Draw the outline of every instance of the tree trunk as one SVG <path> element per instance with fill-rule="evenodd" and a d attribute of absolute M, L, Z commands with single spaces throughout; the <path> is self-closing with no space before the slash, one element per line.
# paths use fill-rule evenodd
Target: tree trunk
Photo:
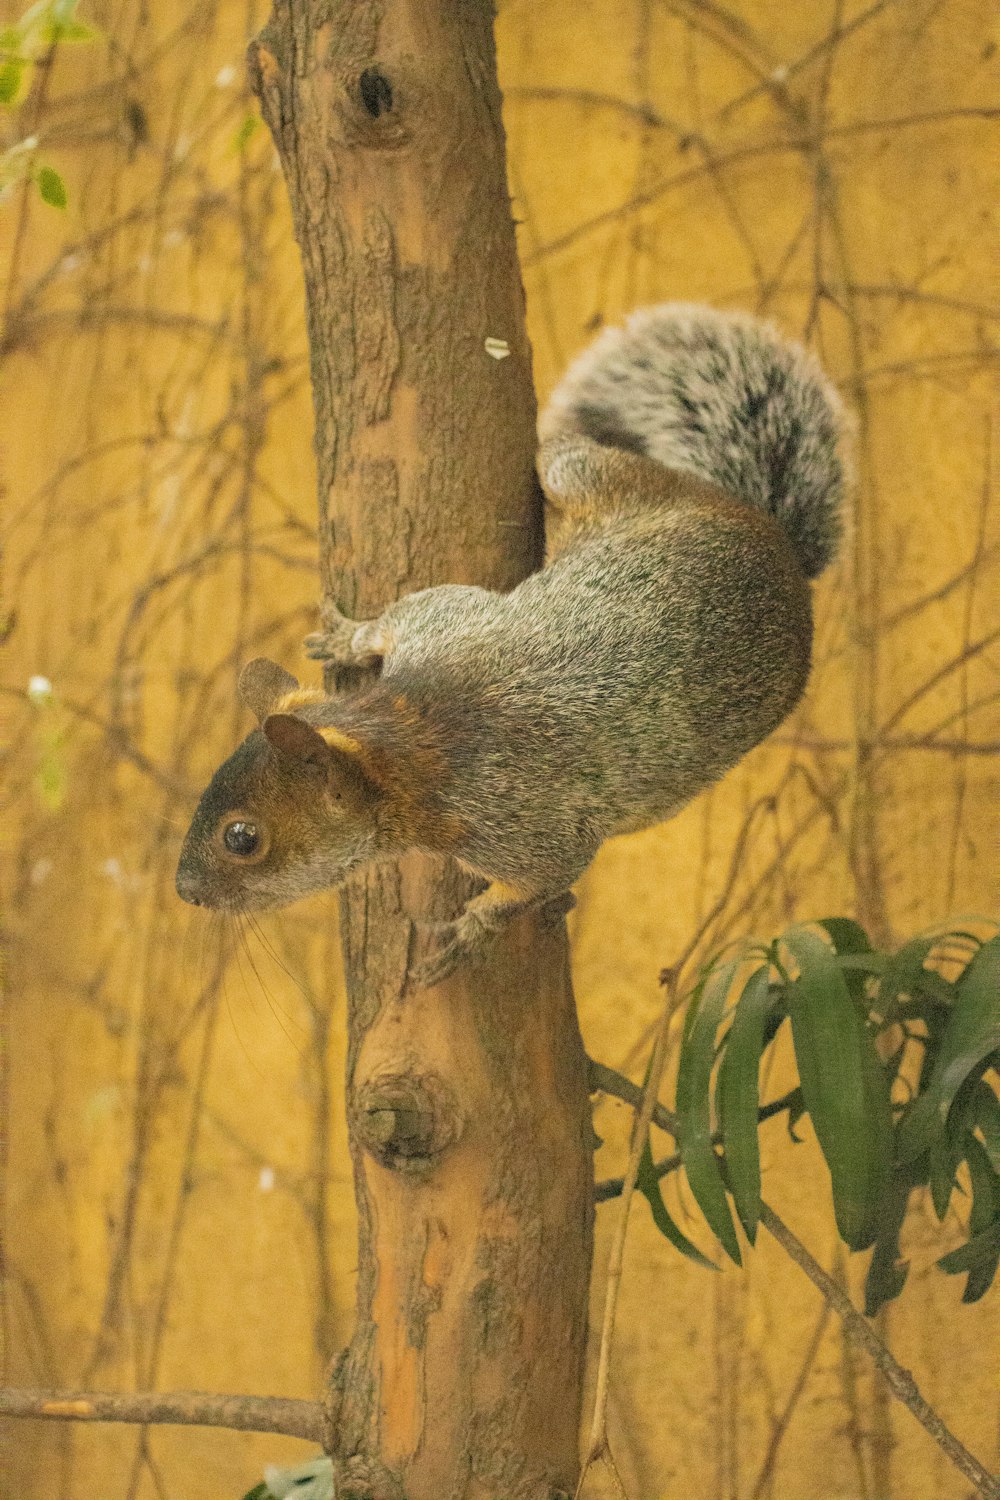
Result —
<path fill-rule="evenodd" d="M 357 1327 L 332 1379 L 330 1440 L 341 1497 L 420 1500 L 544 1500 L 575 1485 L 592 1225 L 591 1137 L 585 1064 L 570 987 L 564 929 L 523 917 L 498 941 L 487 965 L 464 969 L 433 991 L 403 992 L 416 921 L 453 916 L 471 888 L 455 869 L 413 854 L 352 881 L 340 899 L 349 1009 L 348 1118 L 359 1218 Z M 270 21 L 250 50 L 251 75 L 284 166 L 304 268 L 316 417 L 322 578 L 326 596 L 354 617 L 372 616 L 400 594 L 446 580 L 507 589 L 540 561 L 540 509 L 534 474 L 534 404 L 520 278 L 508 199 L 490 6 L 480 0 L 277 0 Z"/>

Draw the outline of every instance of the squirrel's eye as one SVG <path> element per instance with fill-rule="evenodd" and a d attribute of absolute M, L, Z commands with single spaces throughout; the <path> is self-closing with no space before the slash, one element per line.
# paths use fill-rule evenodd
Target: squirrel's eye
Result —
<path fill-rule="evenodd" d="M 260 835 L 257 827 L 254 823 L 242 820 L 238 820 L 230 823 L 225 829 L 223 836 L 223 842 L 227 850 L 234 855 L 245 857 L 253 855 L 257 850 L 260 843 Z"/>

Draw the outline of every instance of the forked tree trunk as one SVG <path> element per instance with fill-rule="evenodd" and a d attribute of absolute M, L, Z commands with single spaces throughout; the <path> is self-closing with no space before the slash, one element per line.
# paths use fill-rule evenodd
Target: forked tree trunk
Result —
<path fill-rule="evenodd" d="M 565 932 L 522 918 L 498 943 L 487 965 L 461 971 L 437 989 L 411 995 L 403 986 L 416 920 L 452 917 L 470 889 L 456 871 L 414 855 L 351 882 L 341 901 L 349 1002 L 348 1112 L 359 1219 L 357 1331 L 331 1382 L 331 1438 L 340 1496 L 390 1500 L 545 1500 L 575 1484 L 591 1241 L 591 1138 L 585 1065 L 569 981 Z M 323 590 L 347 613 L 364 619 L 404 592 L 449 580 L 507 589 L 540 561 L 539 497 L 533 473 L 534 405 L 520 279 L 508 199 L 490 6 L 486 0 L 276 0 L 272 18 L 250 50 L 251 75 L 284 165 L 304 268 L 317 428 Z"/>

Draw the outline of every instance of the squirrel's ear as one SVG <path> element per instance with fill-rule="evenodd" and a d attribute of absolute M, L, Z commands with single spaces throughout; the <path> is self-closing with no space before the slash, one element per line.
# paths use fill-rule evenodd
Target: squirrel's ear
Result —
<path fill-rule="evenodd" d="M 331 750 L 325 739 L 316 729 L 294 714 L 276 713 L 263 717 L 262 726 L 264 734 L 273 747 L 282 754 L 299 761 L 322 767 L 330 766 Z"/>
<path fill-rule="evenodd" d="M 381 795 L 378 786 L 365 772 L 360 759 L 358 742 L 332 727 L 317 730 L 296 715 L 278 712 L 267 716 L 262 725 L 263 732 L 276 751 L 299 765 L 314 768 L 324 774 L 328 788 L 337 801 L 357 810 L 372 804 Z"/>
<path fill-rule="evenodd" d="M 238 694 L 244 705 L 252 711 L 262 725 L 280 699 L 297 690 L 299 685 L 296 679 L 278 664 L 264 657 L 260 657 L 250 661 L 241 672 L 238 684 Z"/>

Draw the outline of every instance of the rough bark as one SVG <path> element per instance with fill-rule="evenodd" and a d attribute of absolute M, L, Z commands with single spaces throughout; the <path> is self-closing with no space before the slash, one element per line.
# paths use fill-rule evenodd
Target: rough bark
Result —
<path fill-rule="evenodd" d="M 349 1005 L 348 1120 L 359 1215 L 357 1330 L 332 1379 L 330 1443 L 338 1473 L 338 1496 L 536 1500 L 573 1487 L 576 1473 L 592 1220 L 591 1147 L 586 1070 L 569 982 L 565 930 L 524 917 L 499 941 L 487 964 L 461 971 L 435 990 L 407 993 L 404 981 L 417 921 L 453 916 L 470 888 L 455 869 L 414 854 L 350 883 L 340 905 Z M 251 74 L 284 165 L 305 275 L 316 419 L 322 576 L 325 596 L 355 618 L 371 616 L 402 593 L 447 580 L 508 588 L 540 561 L 539 497 L 533 473 L 534 407 L 521 285 L 508 199 L 490 7 L 480 0 L 278 0 L 270 21 L 250 51 Z M 489 340 L 501 340 L 510 354 L 493 359 Z"/>

